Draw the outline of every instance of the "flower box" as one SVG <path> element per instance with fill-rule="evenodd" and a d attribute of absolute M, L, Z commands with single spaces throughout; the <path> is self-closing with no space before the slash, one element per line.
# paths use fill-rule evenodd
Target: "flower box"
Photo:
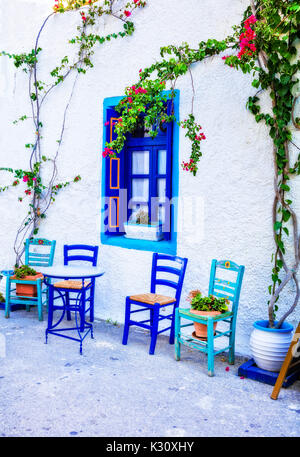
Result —
<path fill-rule="evenodd" d="M 127 238 L 133 239 L 137 239 L 151 241 L 158 241 L 162 240 L 164 236 L 162 232 L 162 223 L 157 223 L 149 225 L 143 224 L 138 224 L 129 222 L 124 224 L 125 236 Z"/>

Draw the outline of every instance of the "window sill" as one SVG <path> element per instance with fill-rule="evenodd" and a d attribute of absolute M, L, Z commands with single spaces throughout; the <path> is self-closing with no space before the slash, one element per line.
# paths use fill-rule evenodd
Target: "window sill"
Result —
<path fill-rule="evenodd" d="M 177 246 L 176 237 L 174 233 L 172 234 L 175 239 L 168 241 L 164 240 L 158 241 L 150 241 L 146 240 L 130 239 L 123 236 L 111 236 L 101 233 L 101 240 L 102 244 L 120 247 L 127 249 L 131 249 L 162 253 L 167 254 L 176 255 L 177 251 Z"/>

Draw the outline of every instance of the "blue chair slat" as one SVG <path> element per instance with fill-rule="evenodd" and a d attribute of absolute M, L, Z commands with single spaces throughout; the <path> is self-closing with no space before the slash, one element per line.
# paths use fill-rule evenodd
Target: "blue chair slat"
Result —
<path fill-rule="evenodd" d="M 76 244 L 74 245 L 64 245 L 64 265 L 68 265 L 70 262 L 83 261 L 87 262 L 92 263 L 93 266 L 97 266 L 99 246 L 94 246 L 82 244 Z M 86 294 L 85 298 L 85 302 L 89 303 L 89 308 L 85 309 L 85 313 L 90 312 L 90 322 L 94 322 L 94 307 L 95 285 L 95 280 L 93 277 L 91 280 L 91 286 L 89 289 L 89 294 Z M 70 304 L 70 301 L 74 301 L 76 299 L 71 297 L 70 293 L 66 292 L 66 296 L 67 304 Z M 67 319 L 71 321 L 71 314 L 69 310 L 67 310 Z M 76 253 L 76 251 L 85 251 L 85 253 L 79 252 L 81 253 Z"/>
<path fill-rule="evenodd" d="M 180 361 L 181 351 L 181 344 L 182 344 L 205 353 L 208 355 L 208 375 L 214 376 L 214 356 L 227 350 L 229 351 L 229 363 L 234 365 L 235 349 L 235 337 L 236 321 L 241 288 L 245 267 L 228 260 L 218 261 L 214 259 L 211 265 L 209 288 L 209 295 L 225 298 L 232 302 L 231 311 L 229 311 L 213 317 L 198 316 L 190 312 L 190 309 L 177 309 L 175 315 L 175 359 Z M 186 319 L 190 321 L 197 322 L 207 325 L 207 341 L 202 341 L 192 336 L 187 336 L 181 332 L 181 328 L 189 326 L 194 324 L 181 324 L 181 319 Z M 216 277 L 216 269 L 226 269 L 237 273 L 236 281 L 234 282 Z M 218 350 L 214 350 L 214 339 L 222 336 L 229 337 L 229 345 Z M 214 333 L 214 322 L 222 321 L 230 325 L 229 330 L 221 332 L 216 330 Z"/>
<path fill-rule="evenodd" d="M 11 275 L 7 275 L 6 284 L 6 292 L 5 313 L 5 317 L 8 318 L 10 317 L 11 305 L 18 304 L 26 305 L 26 307 L 34 306 L 38 306 L 38 317 L 41 322 L 43 319 L 43 312 L 42 289 L 42 277 L 34 281 L 27 280 L 11 279 Z M 17 289 L 12 289 L 11 286 L 13 284 L 19 284 L 17 283 L 24 284 L 36 285 L 37 289 L 37 297 L 32 297 L 17 295 L 11 295 Z"/>
<path fill-rule="evenodd" d="M 76 260 L 91 262 L 95 267 L 97 264 L 98 252 L 99 248 L 98 246 L 94 246 L 79 244 L 75 245 L 65 245 L 64 248 L 64 265 L 68 265 L 69 261 L 78 261 Z M 90 251 L 93 255 L 89 256 L 81 254 L 74 254 L 72 255 L 68 253 L 74 251 L 79 251 L 78 250 Z"/>
<path fill-rule="evenodd" d="M 170 330 L 170 335 L 169 340 L 170 344 L 174 343 L 175 310 L 179 306 L 182 288 L 188 259 L 175 256 L 163 255 L 154 253 L 152 260 L 151 281 L 150 294 L 143 294 L 140 296 L 126 296 L 125 321 L 122 344 L 127 346 L 129 331 L 129 327 L 133 325 L 151 330 L 151 340 L 149 354 L 154 354 L 156 345 L 157 335 L 166 331 Z M 156 288 L 159 284 L 176 290 L 174 299 L 156 294 Z M 131 315 L 146 310 L 150 310 L 150 319 L 139 321 L 135 321 L 131 319 Z M 161 272 L 169 274 L 178 275 L 178 282 L 156 277 Z M 172 322 L 169 327 L 158 330 L 159 323 L 166 319 Z M 172 306 L 172 312 L 167 315 L 160 315 L 160 309 Z M 176 262 L 176 268 L 168 265 L 157 265 L 162 261 L 168 261 L 170 264 Z M 141 301 L 140 299 L 151 295 L 148 302 Z M 131 305 L 143 307 L 141 309 L 132 309 Z M 135 300 L 135 297 L 139 298 L 139 300 Z"/>

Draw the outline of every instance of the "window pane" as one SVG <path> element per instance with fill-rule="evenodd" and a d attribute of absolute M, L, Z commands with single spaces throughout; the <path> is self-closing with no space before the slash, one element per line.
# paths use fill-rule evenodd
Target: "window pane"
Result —
<path fill-rule="evenodd" d="M 138 178 L 134 178 L 133 180 L 132 178 L 132 198 L 137 201 L 143 201 L 148 202 L 149 198 L 149 179 Z"/>
<path fill-rule="evenodd" d="M 160 202 L 164 202 L 165 201 L 166 193 L 166 179 L 162 178 L 161 178 L 157 180 L 157 187 L 158 195 L 158 199 Z"/>
<path fill-rule="evenodd" d="M 149 151 L 133 151 L 132 154 L 132 174 L 149 174 Z"/>
<path fill-rule="evenodd" d="M 166 174 L 166 169 L 167 151 L 165 150 L 159 150 L 158 153 L 158 174 Z"/>

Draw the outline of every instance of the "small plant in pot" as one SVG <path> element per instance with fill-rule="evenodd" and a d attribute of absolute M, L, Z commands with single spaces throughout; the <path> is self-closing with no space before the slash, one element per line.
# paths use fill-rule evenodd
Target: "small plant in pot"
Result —
<path fill-rule="evenodd" d="M 35 281 L 40 278 L 43 278 L 43 275 L 27 265 L 23 265 L 18 267 L 14 270 L 14 275 L 11 279 L 15 279 L 27 281 Z M 16 294 L 18 295 L 32 297 L 37 297 L 37 286 L 33 284 L 28 284 L 16 283 Z"/>
<path fill-rule="evenodd" d="M 188 301 L 190 301 L 191 306 L 190 313 L 205 317 L 218 315 L 228 311 L 227 302 L 229 301 L 224 298 L 217 298 L 212 295 L 204 298 L 199 290 L 191 291 L 188 297 Z M 195 332 L 196 337 L 203 339 L 207 339 L 207 325 L 196 322 L 194 322 Z M 214 322 L 214 332 L 218 323 Z"/>

